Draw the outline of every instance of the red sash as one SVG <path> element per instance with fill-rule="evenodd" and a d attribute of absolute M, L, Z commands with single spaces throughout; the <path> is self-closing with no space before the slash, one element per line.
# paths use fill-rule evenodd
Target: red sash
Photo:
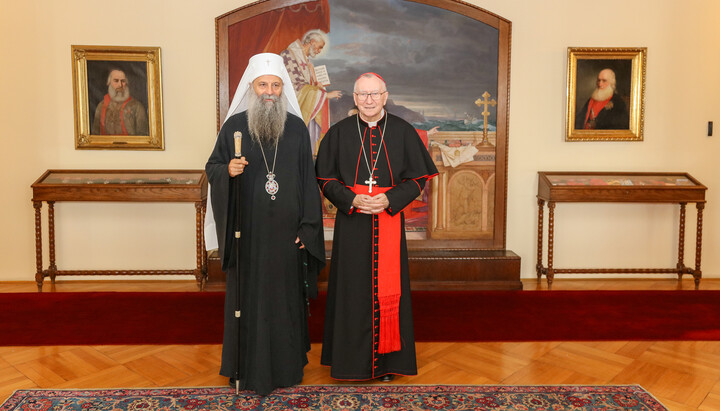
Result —
<path fill-rule="evenodd" d="M 399 303 L 401 294 L 400 267 L 401 223 L 401 218 L 399 213 L 394 216 L 384 212 L 378 215 L 377 225 L 378 236 L 373 236 L 373 248 L 377 244 L 378 253 L 373 253 L 372 257 L 373 265 L 377 262 L 378 298 L 380 309 L 380 324 L 378 353 L 383 354 L 401 350 L 401 343 L 399 329 Z M 373 187 L 373 193 L 368 193 L 368 185 L 356 185 L 352 189 L 353 193 L 371 195 L 388 191 L 391 187 Z"/>
<path fill-rule="evenodd" d="M 100 120 L 101 126 L 101 134 L 104 135 L 106 134 L 105 125 L 106 112 L 108 107 L 110 103 L 110 97 L 108 93 L 104 97 Z M 123 135 L 127 135 L 128 133 L 125 127 L 124 120 L 124 109 L 127 104 L 131 99 L 133 97 L 128 97 L 124 102 L 120 110 L 121 126 Z"/>

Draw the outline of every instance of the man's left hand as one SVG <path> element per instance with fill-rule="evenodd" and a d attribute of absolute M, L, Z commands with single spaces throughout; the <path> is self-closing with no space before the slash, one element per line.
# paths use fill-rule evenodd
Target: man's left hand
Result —
<path fill-rule="evenodd" d="M 305 247 L 303 243 L 301 241 L 299 237 L 296 237 L 295 244 L 299 244 L 299 249 L 304 249 Z"/>

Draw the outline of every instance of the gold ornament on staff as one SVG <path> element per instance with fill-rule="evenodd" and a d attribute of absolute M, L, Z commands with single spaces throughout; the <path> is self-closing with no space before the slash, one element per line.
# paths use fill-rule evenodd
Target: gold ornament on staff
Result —
<path fill-rule="evenodd" d="M 241 151 L 242 144 L 241 146 L 242 138 L 242 132 L 238 131 L 234 131 L 234 142 L 235 154 L 235 158 L 239 158 L 242 157 L 242 149 Z"/>
<path fill-rule="evenodd" d="M 241 151 L 242 143 L 242 132 L 238 131 L 234 131 L 234 140 L 235 158 L 239 160 L 242 156 L 242 149 Z M 240 238 L 242 233 L 238 230 L 239 231 L 235 231 L 235 238 Z M 239 318 L 240 316 L 240 311 L 236 311 L 235 316 Z"/>
<path fill-rule="evenodd" d="M 487 120 L 490 113 L 488 110 L 488 105 L 492 106 L 494 107 L 497 103 L 495 99 L 489 100 L 488 99 L 491 95 L 486 90 L 482 95 L 483 99 L 477 99 L 475 102 L 476 105 L 483 108 L 483 112 L 481 113 L 483 117 L 483 139 L 478 146 L 493 147 L 492 143 L 488 142 L 488 129 Z"/>

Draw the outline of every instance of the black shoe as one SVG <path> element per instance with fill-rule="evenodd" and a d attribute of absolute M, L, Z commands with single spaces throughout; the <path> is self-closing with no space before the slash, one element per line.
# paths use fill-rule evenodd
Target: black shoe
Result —
<path fill-rule="evenodd" d="M 236 380 L 233 378 L 229 378 L 229 386 L 233 388 L 235 388 L 236 384 Z"/>
<path fill-rule="evenodd" d="M 394 377 L 394 375 L 390 374 L 386 374 L 386 375 L 379 377 L 378 380 L 382 382 L 389 382 L 393 381 Z"/>

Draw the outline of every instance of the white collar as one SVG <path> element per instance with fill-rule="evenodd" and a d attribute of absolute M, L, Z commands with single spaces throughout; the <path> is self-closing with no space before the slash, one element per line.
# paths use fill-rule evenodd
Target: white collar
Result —
<path fill-rule="evenodd" d="M 379 119 L 379 120 L 371 122 L 366 122 L 370 128 L 376 127 L 379 121 L 380 120 L 385 116 L 384 108 L 382 109 L 381 110 L 381 116 Z"/>

